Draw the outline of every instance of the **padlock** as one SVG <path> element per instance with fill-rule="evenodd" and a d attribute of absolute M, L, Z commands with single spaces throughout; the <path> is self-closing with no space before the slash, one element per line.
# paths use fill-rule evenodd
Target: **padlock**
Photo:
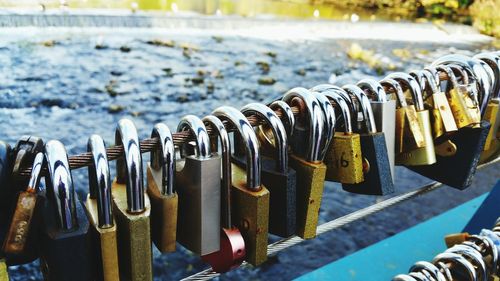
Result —
<path fill-rule="evenodd" d="M 93 265 L 94 280 L 113 281 L 119 280 L 119 269 L 117 239 L 117 228 L 114 221 L 112 202 L 112 185 L 108 160 L 104 140 L 98 135 L 94 134 L 88 139 L 87 150 L 92 156 L 92 164 L 88 167 L 89 181 L 89 193 L 85 205 L 91 228 L 92 247 L 94 260 Z"/>
<path fill-rule="evenodd" d="M 7 142 L 0 141 L 0 241 L 4 241 L 5 236 L 9 225 L 10 216 L 10 212 L 9 207 L 10 205 L 8 200 L 11 198 L 10 191 L 10 184 L 12 167 L 11 160 L 11 147 Z"/>
<path fill-rule="evenodd" d="M 231 214 L 231 194 L 232 180 L 231 157 L 231 146 L 228 133 L 221 120 L 211 114 L 202 119 L 206 126 L 210 127 L 215 136 L 211 141 L 211 148 L 213 152 L 218 150 L 218 137 L 220 141 L 222 164 L 222 171 L 221 186 L 222 190 L 221 197 L 221 223 L 222 229 L 220 239 L 220 250 L 210 254 L 202 256 L 203 260 L 211 265 L 213 271 L 220 273 L 229 271 L 240 266 L 246 255 L 245 242 L 239 229 L 233 225 Z"/>
<path fill-rule="evenodd" d="M 377 132 L 374 115 L 371 106 L 370 101 L 362 89 L 354 85 L 345 85 L 343 87 L 347 93 L 353 95 L 357 103 L 363 118 L 363 122 L 356 122 L 362 125 L 355 127 L 362 128 L 358 132 L 360 136 L 361 152 L 363 160 L 363 167 L 364 181 L 356 184 L 342 184 L 343 189 L 349 192 L 372 195 L 386 195 L 394 192 L 394 188 L 387 151 L 385 136 L 383 132 Z"/>
<path fill-rule="evenodd" d="M 261 176 L 263 185 L 270 191 L 269 230 L 270 233 L 281 237 L 288 237 L 296 233 L 296 171 L 288 166 L 288 140 L 286 131 L 281 121 L 274 111 L 265 105 L 258 103 L 250 103 L 242 108 L 241 111 L 245 116 L 255 116 L 260 120 L 272 131 L 274 147 L 274 155 L 270 156 L 262 156 L 261 160 L 262 164 Z M 245 167 L 245 162 L 244 155 L 235 154 L 232 159 L 241 167 Z"/>
<path fill-rule="evenodd" d="M 40 239 L 40 264 L 45 280 L 56 281 L 78 280 L 85 281 L 92 280 L 92 262 L 89 223 L 84 207 L 78 199 L 74 189 L 72 176 L 65 147 L 62 143 L 56 140 L 51 140 L 45 144 L 45 156 L 49 174 L 45 177 L 47 186 L 45 203 L 43 209 L 43 230 Z"/>
<path fill-rule="evenodd" d="M 321 93 L 327 90 L 330 92 L 334 92 L 335 93 L 343 99 L 346 103 L 348 107 L 351 114 L 351 120 L 357 120 L 358 118 L 357 112 L 359 111 L 359 108 L 357 108 L 357 104 L 353 103 L 351 98 L 347 92 L 345 90 L 338 86 L 329 84 L 320 84 L 310 89 L 310 90 L 314 92 L 319 92 Z M 338 115 L 337 118 L 338 120 Z"/>
<path fill-rule="evenodd" d="M 118 159 L 116 165 L 116 177 L 112 184 L 112 192 L 113 208 L 117 230 L 120 280 L 152 280 L 152 248 L 150 234 L 150 218 L 151 208 L 149 198 L 145 192 L 143 180 L 142 159 L 137 131 L 133 122 L 127 119 L 121 119 L 118 123 L 115 133 L 115 145 L 122 145 L 124 150 L 124 156 Z"/>
<path fill-rule="evenodd" d="M 245 241 L 246 255 L 246 261 L 255 266 L 259 265 L 267 260 L 267 251 L 269 220 L 269 214 L 270 194 L 268 190 L 261 182 L 261 156 L 259 152 L 259 145 L 258 140 L 252 127 L 243 114 L 235 108 L 227 106 L 221 106 L 211 113 L 237 130 L 233 138 L 241 137 L 241 143 L 244 145 L 246 154 L 246 164 L 245 168 L 238 166 L 237 163 L 232 162 L 232 189 L 231 193 L 232 203 L 232 219 L 242 234 Z"/>
<path fill-rule="evenodd" d="M 151 161 L 147 167 L 147 193 L 151 202 L 151 233 L 152 239 L 157 248 L 163 253 L 173 252 L 176 248 L 177 218 L 178 210 L 178 196 L 174 188 L 175 158 L 175 148 L 171 132 L 167 126 L 163 123 L 159 123 L 154 126 L 151 137 L 159 139 L 159 145 L 151 153 Z"/>
<path fill-rule="evenodd" d="M 297 206 L 296 210 L 297 220 L 297 235 L 304 239 L 310 239 L 316 237 L 316 230 L 323 191 L 326 172 L 326 165 L 322 162 L 324 157 L 322 144 L 330 142 L 324 139 L 325 119 L 318 101 L 310 91 L 304 88 L 293 88 L 284 95 L 283 100 L 289 104 L 300 107 L 300 112 L 294 128 L 294 133 L 290 142 L 293 153 L 289 158 L 289 165 L 297 172 L 297 184 L 296 188 L 297 196 Z"/>
<path fill-rule="evenodd" d="M 4 258 L 0 258 L 0 281 L 9 281 L 10 279 L 8 271 L 8 268 L 6 262 Z"/>
<path fill-rule="evenodd" d="M 30 178 L 25 190 L 19 193 L 15 207 L 3 246 L 3 251 L 10 265 L 31 262 L 38 258 L 38 248 L 36 239 L 39 233 L 39 227 L 41 206 L 43 205 L 44 197 L 39 194 L 41 190 L 39 185 L 41 176 L 40 174 L 44 161 L 44 156 L 43 152 L 38 152 L 32 161 L 32 170 Z"/>
<path fill-rule="evenodd" d="M 280 100 L 276 100 L 269 104 L 269 108 L 270 108 L 275 111 L 280 111 L 282 115 L 281 119 L 283 124 L 285 127 L 287 134 L 288 137 L 291 137 L 293 135 L 293 131 L 295 123 L 295 116 L 290 106 L 286 103 Z"/>
<path fill-rule="evenodd" d="M 195 138 L 194 155 L 187 155 L 186 151 L 189 144 L 185 144 L 179 148 L 181 157 L 176 163 L 175 184 L 178 195 L 178 211 L 177 234 L 177 241 L 191 251 L 201 256 L 215 252 L 220 250 L 220 220 L 221 192 L 220 193 L 221 157 L 216 153 L 211 153 L 209 136 L 203 123 L 198 117 L 191 115 L 187 115 L 182 118 L 177 128 L 178 132 L 189 130 Z"/>
<path fill-rule="evenodd" d="M 395 79 L 386 78 L 380 81 L 381 84 L 394 93 L 397 104 L 396 112 L 395 125 L 395 164 L 398 164 L 398 155 L 411 149 L 425 147 L 425 143 L 423 131 L 418 119 L 416 109 L 414 105 L 408 105 L 402 87 Z"/>
<path fill-rule="evenodd" d="M 374 117 L 375 124 L 378 132 L 382 132 L 384 133 L 391 173 L 394 183 L 395 169 L 395 134 L 396 100 L 388 98 L 383 86 L 379 82 L 374 79 L 363 79 L 357 83 L 357 86 L 361 88 L 369 98 Z"/>
<path fill-rule="evenodd" d="M 339 182 L 344 184 L 356 184 L 364 181 L 363 168 L 363 160 L 361 150 L 360 135 L 354 132 L 353 127 L 353 117 L 355 114 L 357 119 L 357 114 L 351 111 L 357 108 L 352 102 L 351 97 L 346 93 L 344 89 L 341 89 L 348 101 L 331 88 L 320 92 L 320 93 L 329 99 L 328 103 L 333 102 L 334 108 L 339 109 L 336 113 L 341 117 L 343 128 L 341 129 L 339 125 L 336 126 L 338 130 L 335 130 L 331 144 L 325 155 L 324 163 L 327 165 L 326 180 Z M 327 134 L 327 138 L 331 136 Z M 335 128 L 335 123 L 332 124 Z"/>

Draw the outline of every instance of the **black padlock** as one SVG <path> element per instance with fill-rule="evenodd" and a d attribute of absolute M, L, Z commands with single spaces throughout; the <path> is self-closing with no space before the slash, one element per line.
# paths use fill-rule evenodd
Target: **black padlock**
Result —
<path fill-rule="evenodd" d="M 273 154 L 269 155 L 263 155 L 261 159 L 262 167 L 261 174 L 262 182 L 268 189 L 270 193 L 269 228 L 269 233 L 283 237 L 287 237 L 296 234 L 296 171 L 288 166 L 288 144 L 286 131 L 280 119 L 272 109 L 260 103 L 250 103 L 242 108 L 241 111 L 245 116 L 255 116 L 264 122 L 266 127 L 262 130 L 270 130 L 273 137 L 269 142 L 274 144 Z M 234 160 L 238 165 L 245 166 L 246 161 L 242 155 L 234 155 Z"/>
<path fill-rule="evenodd" d="M 354 85 L 346 85 L 342 88 L 350 94 L 354 96 L 353 100 L 357 101 L 358 107 L 362 116 L 363 121 L 357 126 L 360 136 L 361 148 L 363 160 L 363 164 L 364 182 L 353 184 L 342 184 L 342 188 L 348 192 L 371 195 L 386 195 L 394 192 L 394 188 L 385 137 L 384 132 L 377 132 L 374 114 L 373 114 L 370 101 L 362 89 Z"/>
<path fill-rule="evenodd" d="M 9 213 L 11 212 L 7 206 L 9 201 L 8 200 L 10 197 L 9 193 L 11 170 L 11 148 L 9 144 L 0 140 L 0 242 L 4 241 L 6 233 L 9 224 L 8 222 L 10 217 Z"/>
<path fill-rule="evenodd" d="M 84 208 L 78 199 L 74 187 L 66 151 L 62 143 L 56 140 L 50 140 L 45 146 L 45 154 L 47 162 L 48 174 L 46 178 L 47 190 L 47 198 L 43 210 L 43 229 L 40 242 L 41 254 L 41 266 L 45 280 L 56 281 L 85 281 L 92 280 L 91 251 L 89 228 L 89 222 Z"/>

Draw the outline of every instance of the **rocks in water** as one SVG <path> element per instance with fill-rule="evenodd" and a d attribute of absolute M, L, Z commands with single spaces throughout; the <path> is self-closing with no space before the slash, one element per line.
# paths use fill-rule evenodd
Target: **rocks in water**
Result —
<path fill-rule="evenodd" d="M 225 39 L 221 36 L 212 36 L 212 39 L 217 43 L 222 43 L 224 40 Z"/>
<path fill-rule="evenodd" d="M 121 46 L 119 49 L 121 52 L 128 53 L 131 51 L 131 48 L 127 46 Z"/>
<path fill-rule="evenodd" d="M 204 77 L 200 76 L 196 76 L 196 77 L 191 78 L 191 82 L 196 85 L 203 84 L 204 82 Z"/>
<path fill-rule="evenodd" d="M 274 59 L 275 58 L 277 57 L 277 53 L 270 51 L 268 51 L 264 53 L 266 55 Z"/>
<path fill-rule="evenodd" d="M 211 72 L 211 76 L 217 79 L 223 79 L 224 77 L 224 76 L 221 71 L 217 70 L 215 70 Z"/>
<path fill-rule="evenodd" d="M 114 76 L 119 76 L 123 75 L 123 72 L 115 70 L 112 70 L 111 72 L 110 70 L 110 74 Z"/>
<path fill-rule="evenodd" d="M 116 104 L 113 104 L 108 107 L 108 112 L 112 114 L 122 112 L 125 108 L 124 106 Z"/>
<path fill-rule="evenodd" d="M 274 78 L 270 77 L 260 77 L 258 80 L 258 84 L 263 85 L 274 85 L 272 84 L 276 83 L 276 80 Z"/>
<path fill-rule="evenodd" d="M 155 46 L 168 47 L 170 48 L 175 47 L 175 41 L 171 40 L 166 40 L 155 39 L 147 41 L 146 42 L 147 44 Z"/>
<path fill-rule="evenodd" d="M 118 95 L 118 93 L 115 89 L 117 86 L 117 81 L 115 80 L 111 80 L 105 85 L 105 89 L 109 96 L 114 97 Z"/>
<path fill-rule="evenodd" d="M 294 73 L 301 76 L 305 76 L 306 74 L 306 70 L 302 68 L 302 69 L 295 70 Z"/>
<path fill-rule="evenodd" d="M 41 42 L 41 45 L 45 47 L 53 47 L 59 43 L 55 40 L 48 40 L 46 41 Z"/>
<path fill-rule="evenodd" d="M 182 94 L 178 96 L 177 95 L 176 101 L 180 103 L 184 103 L 189 101 L 190 100 L 187 94 Z"/>
<path fill-rule="evenodd" d="M 99 43 L 95 45 L 95 49 L 97 50 L 101 50 L 108 49 L 108 46 L 102 43 Z"/>
<path fill-rule="evenodd" d="M 270 70 L 270 64 L 268 62 L 264 61 L 259 61 L 255 63 L 257 64 L 256 65 L 260 68 L 261 72 L 265 74 L 269 72 Z"/>
<path fill-rule="evenodd" d="M 162 68 L 162 70 L 165 74 L 168 77 L 172 77 L 174 75 L 173 72 L 172 68 L 168 67 L 166 68 Z"/>

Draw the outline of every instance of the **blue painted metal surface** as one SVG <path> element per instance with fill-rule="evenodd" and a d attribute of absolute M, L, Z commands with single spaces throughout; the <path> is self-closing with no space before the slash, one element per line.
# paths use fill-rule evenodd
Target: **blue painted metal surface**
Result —
<path fill-rule="evenodd" d="M 489 194 L 482 204 L 465 227 L 462 232 L 466 232 L 472 234 L 476 234 L 480 232 L 484 228 L 489 228 L 493 227 L 496 220 L 500 214 L 499 202 L 500 204 L 500 179 L 493 189 L 489 193 Z"/>
<path fill-rule="evenodd" d="M 321 280 L 344 281 L 386 281 L 398 274 L 407 272 L 410 267 L 418 260 L 430 260 L 436 255 L 446 249 L 444 238 L 447 234 L 462 232 L 462 230 L 485 199 L 489 193 L 487 193 L 446 212 L 395 235 L 320 268 L 296 279 L 300 281 Z M 495 211 L 497 217 L 500 213 L 500 209 Z M 500 189 L 498 183 L 495 189 Z"/>

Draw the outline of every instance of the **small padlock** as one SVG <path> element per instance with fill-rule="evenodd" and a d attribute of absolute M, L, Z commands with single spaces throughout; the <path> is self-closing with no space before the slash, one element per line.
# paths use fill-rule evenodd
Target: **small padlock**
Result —
<path fill-rule="evenodd" d="M 220 250 L 220 211 L 221 201 L 220 190 L 221 182 L 220 178 L 221 172 L 221 157 L 216 153 L 211 153 L 209 136 L 203 123 L 198 117 L 191 115 L 187 115 L 182 118 L 177 128 L 178 132 L 189 130 L 195 137 L 194 155 L 189 155 L 185 152 L 187 144 L 179 148 L 181 157 L 176 163 L 175 184 L 179 199 L 178 204 L 177 241 L 191 251 L 201 256 L 215 252 Z"/>
<path fill-rule="evenodd" d="M 245 241 L 246 255 L 246 261 L 255 266 L 259 265 L 267 260 L 267 251 L 269 220 L 269 214 L 270 194 L 266 187 L 261 183 L 261 162 L 258 139 L 251 125 L 242 113 L 233 107 L 223 106 L 214 110 L 212 114 L 236 129 L 236 133 L 235 138 L 239 137 L 245 148 L 246 156 L 246 164 L 245 169 L 233 162 L 232 169 L 232 189 L 231 193 L 232 203 L 232 218 L 238 228 L 241 232 Z"/>
<path fill-rule="evenodd" d="M 295 124 L 293 137 L 290 141 L 293 153 L 289 158 L 289 165 L 297 172 L 297 206 L 296 210 L 297 220 L 297 235 L 304 239 L 310 239 L 316 237 L 316 230 L 323 191 L 326 172 L 326 165 L 322 162 L 324 157 L 322 144 L 323 145 L 331 140 L 324 140 L 325 132 L 325 118 L 318 101 L 310 91 L 304 88 L 293 88 L 284 95 L 283 100 L 289 104 L 297 106 L 301 109 Z"/>
<path fill-rule="evenodd" d="M 357 86 L 361 88 L 369 98 L 374 117 L 375 125 L 378 132 L 382 132 L 384 133 L 391 173 L 394 183 L 395 169 L 395 134 L 396 100 L 388 98 L 383 86 L 379 82 L 374 79 L 363 79 L 357 83 Z"/>
<path fill-rule="evenodd" d="M 414 104 L 408 105 L 402 87 L 395 79 L 385 78 L 380 83 L 395 94 L 395 99 L 397 103 L 395 123 L 395 164 L 398 164 L 397 158 L 399 154 L 411 150 L 411 149 L 425 147 L 425 142 L 422 128 L 419 123 L 416 110 Z"/>
<path fill-rule="evenodd" d="M 386 195 L 394 192 L 394 188 L 387 151 L 385 136 L 383 132 L 377 132 L 374 115 L 371 106 L 370 101 L 361 88 L 354 85 L 346 85 L 342 87 L 350 94 L 353 95 L 357 103 L 363 118 L 362 122 L 357 122 L 362 126 L 356 126 L 359 130 L 361 148 L 361 152 L 363 160 L 363 165 L 364 181 L 356 184 L 341 184 L 344 190 L 355 193 L 373 195 Z"/>
<path fill-rule="evenodd" d="M 430 111 L 425 109 L 422 95 L 419 84 L 413 77 L 408 74 L 400 72 L 389 74 L 388 78 L 395 80 L 406 87 L 410 94 L 416 110 L 418 121 L 424 137 L 424 145 L 423 147 L 408 149 L 403 149 L 404 151 L 396 156 L 396 163 L 402 165 L 408 166 L 423 165 L 429 165 L 436 162 L 436 156 L 432 136 L 430 120 Z"/>
<path fill-rule="evenodd" d="M 231 194 L 232 180 L 231 157 L 231 146 L 228 133 L 221 120 L 211 114 L 202 119 L 206 126 L 209 126 L 220 140 L 220 145 L 222 157 L 222 171 L 221 186 L 222 190 L 221 211 L 221 221 L 222 229 L 220 239 L 220 250 L 210 254 L 202 256 L 203 260 L 211 265 L 213 271 L 220 273 L 229 271 L 240 266 L 246 255 L 245 242 L 239 229 L 233 225 L 231 215 Z M 212 151 L 217 151 L 218 147 L 217 144 L 218 142 L 217 138 L 212 138 Z"/>
<path fill-rule="evenodd" d="M 88 139 L 87 150 L 92 156 L 92 164 L 88 167 L 89 175 L 89 193 L 85 205 L 91 228 L 91 232 L 93 256 L 96 260 L 93 262 L 94 270 L 94 280 L 113 281 L 119 280 L 119 269 L 117 239 L 117 228 L 114 222 L 112 202 L 112 186 L 109 165 L 104 140 L 98 135 L 94 134 Z"/>
<path fill-rule="evenodd" d="M 40 249 L 41 257 L 40 264 L 45 280 L 56 281 L 78 280 L 85 281 L 92 280 L 92 262 L 89 223 L 84 207 L 78 199 L 74 189 L 72 176 L 65 147 L 62 143 L 56 140 L 51 140 L 45 144 L 45 155 L 49 174 L 45 177 L 47 186 L 46 198 L 43 210 L 43 230 L 40 239 Z"/>
<path fill-rule="evenodd" d="M 163 253 L 171 252 L 175 251 L 176 247 L 177 220 L 178 208 L 178 196 L 174 188 L 175 158 L 175 148 L 172 134 L 168 127 L 163 123 L 159 123 L 154 126 L 151 137 L 159 139 L 159 144 L 156 149 L 151 151 L 151 161 L 147 167 L 147 190 L 151 203 L 151 232 L 152 239 L 157 248 Z"/>
<path fill-rule="evenodd" d="M 256 103 L 252 103 L 242 107 L 241 112 L 246 116 L 254 116 L 263 121 L 265 125 L 272 131 L 274 147 L 274 154 L 270 157 L 263 155 L 261 159 L 262 163 L 262 167 L 261 174 L 262 182 L 270 192 L 269 233 L 283 237 L 288 237 L 296 233 L 296 171 L 292 168 L 288 167 L 288 140 L 286 131 L 281 121 L 272 109 L 262 104 Z M 236 155 L 233 158 L 239 165 L 244 167 L 245 163 L 243 155 Z"/>
<path fill-rule="evenodd" d="M 40 208 L 43 204 L 44 197 L 40 195 L 40 181 L 41 177 L 40 173 L 44 162 L 44 155 L 42 151 L 35 155 L 33 162 L 31 175 L 25 191 L 19 193 L 16 206 L 11 220 L 3 246 L 3 251 L 10 264 L 18 264 L 31 262 L 38 258 L 38 248 L 35 239 L 39 235 Z"/>
<path fill-rule="evenodd" d="M 112 184 L 112 191 L 113 207 L 117 229 L 120 279 L 133 281 L 142 280 L 153 280 L 152 267 L 152 248 L 150 234 L 150 216 L 151 208 L 149 198 L 145 192 L 143 182 L 142 158 L 141 154 L 139 141 L 136 128 L 132 121 L 125 119 L 121 119 L 118 123 L 115 133 L 115 145 L 123 145 L 124 151 L 123 157 L 118 159 L 116 165 L 117 174 L 115 179 Z"/>

